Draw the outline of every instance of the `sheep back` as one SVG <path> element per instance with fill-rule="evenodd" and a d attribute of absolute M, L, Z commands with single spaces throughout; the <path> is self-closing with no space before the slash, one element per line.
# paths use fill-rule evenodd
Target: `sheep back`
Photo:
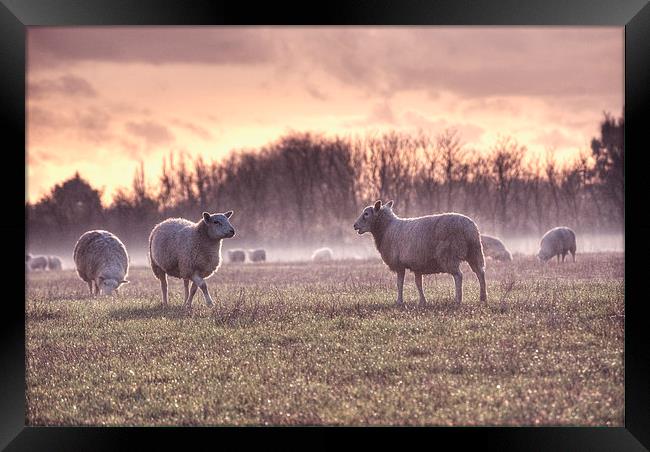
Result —
<path fill-rule="evenodd" d="M 461 261 L 467 261 L 474 270 L 485 266 L 479 231 L 475 223 L 467 216 L 455 213 L 447 213 L 406 219 L 398 218 L 390 211 L 385 213 L 382 209 L 382 214 L 390 217 L 378 222 L 379 228 L 373 232 L 377 248 L 383 260 L 393 272 L 407 269 L 422 274 L 445 273 L 453 273 L 457 271 Z"/>
<path fill-rule="evenodd" d="M 93 230 L 85 233 L 81 236 L 74 247 L 73 256 L 77 272 L 80 278 L 86 282 L 94 281 L 99 277 L 114 279 L 119 281 L 125 279 L 128 272 L 128 255 L 124 245 L 116 235 L 104 230 Z"/>
<path fill-rule="evenodd" d="M 312 260 L 316 262 L 320 262 L 329 261 L 333 259 L 333 252 L 330 248 L 326 247 L 324 247 L 315 250 L 312 255 Z"/>

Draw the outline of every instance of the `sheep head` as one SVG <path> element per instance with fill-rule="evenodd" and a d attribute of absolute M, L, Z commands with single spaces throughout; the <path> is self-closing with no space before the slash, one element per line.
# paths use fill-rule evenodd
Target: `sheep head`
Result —
<path fill-rule="evenodd" d="M 370 231 L 374 222 L 378 217 L 380 212 L 384 209 L 391 209 L 393 205 L 393 201 L 392 200 L 387 203 L 382 205 L 382 201 L 378 200 L 373 206 L 368 206 L 363 210 L 361 214 L 357 220 L 354 224 L 354 229 L 357 230 L 358 234 L 362 234 Z"/>
<path fill-rule="evenodd" d="M 207 212 L 203 212 L 203 221 L 207 228 L 207 233 L 210 238 L 214 240 L 219 240 L 225 238 L 230 238 L 235 235 L 235 231 L 229 220 L 233 213 L 233 211 L 227 211 L 229 212 L 211 214 Z"/>

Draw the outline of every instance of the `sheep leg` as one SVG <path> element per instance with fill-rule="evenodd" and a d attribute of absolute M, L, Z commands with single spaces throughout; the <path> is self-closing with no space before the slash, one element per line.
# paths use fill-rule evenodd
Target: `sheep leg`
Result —
<path fill-rule="evenodd" d="M 397 281 L 398 297 L 396 303 L 399 306 L 403 305 L 403 287 L 405 275 L 405 269 L 402 269 L 397 272 Z"/>
<path fill-rule="evenodd" d="M 92 297 L 93 293 L 93 281 L 88 281 L 89 291 L 90 289 L 90 294 Z"/>
<path fill-rule="evenodd" d="M 419 294 L 419 305 L 424 306 L 426 305 L 426 299 L 423 291 L 422 284 L 422 274 L 420 273 L 415 273 L 415 281 Z"/>
<path fill-rule="evenodd" d="M 565 252 L 563 253 L 562 254 L 562 262 L 565 262 L 565 258 L 567 253 Z"/>
<path fill-rule="evenodd" d="M 207 286 L 205 280 L 197 275 L 192 276 L 192 281 L 202 290 L 204 297 L 205 300 L 208 307 L 212 307 L 214 303 L 208 291 Z"/>
<path fill-rule="evenodd" d="M 193 281 L 187 298 L 184 304 L 185 309 L 190 309 L 191 307 L 193 298 L 197 290 L 198 287 Z"/>
<path fill-rule="evenodd" d="M 455 288 L 456 302 L 459 306 L 460 305 L 462 301 L 462 283 L 463 275 L 460 269 L 457 269 L 455 273 L 452 274 L 454 278 L 455 284 Z"/>
<path fill-rule="evenodd" d="M 163 306 L 167 306 L 168 304 L 168 290 L 167 275 L 165 274 L 164 273 L 160 279 L 162 295 L 162 302 Z"/>
<path fill-rule="evenodd" d="M 189 293 L 189 286 L 190 280 L 188 279 L 184 279 L 184 300 L 187 300 Z"/>
<path fill-rule="evenodd" d="M 486 303 L 487 301 L 486 285 L 485 276 L 485 272 L 484 268 L 480 268 L 475 272 L 477 276 L 479 282 L 480 288 L 480 301 Z"/>
<path fill-rule="evenodd" d="M 574 249 L 573 251 L 571 251 L 572 256 L 573 260 L 574 263 L 576 260 L 575 256 L 576 254 Z"/>

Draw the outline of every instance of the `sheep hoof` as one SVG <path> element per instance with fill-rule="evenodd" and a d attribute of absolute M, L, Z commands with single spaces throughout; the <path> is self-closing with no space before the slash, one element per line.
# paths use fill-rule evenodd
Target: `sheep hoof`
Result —
<path fill-rule="evenodd" d="M 212 308 L 214 305 L 214 303 L 210 301 L 207 301 L 206 303 L 207 307 Z"/>
<path fill-rule="evenodd" d="M 396 304 L 397 307 L 404 307 L 405 303 L 404 304 L 403 300 L 397 300 L 395 304 Z"/>
<path fill-rule="evenodd" d="M 427 304 L 426 300 L 420 300 L 418 304 L 419 307 L 425 307 Z"/>

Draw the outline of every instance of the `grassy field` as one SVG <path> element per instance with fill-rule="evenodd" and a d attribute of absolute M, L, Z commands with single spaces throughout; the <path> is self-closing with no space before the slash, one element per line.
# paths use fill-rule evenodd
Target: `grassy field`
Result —
<path fill-rule="evenodd" d="M 207 309 L 199 291 L 190 314 L 182 309 L 182 282 L 171 280 L 169 309 L 161 309 L 159 284 L 148 268 L 131 268 L 129 283 L 116 298 L 89 299 L 86 286 L 73 271 L 32 273 L 28 277 L 26 313 L 27 375 L 27 425 L 277 425 L 281 424 L 412 425 L 624 425 L 624 261 L 622 253 L 578 254 L 578 262 L 540 264 L 528 256 L 507 264 L 487 261 L 488 305 L 478 303 L 478 281 L 464 264 L 464 303 L 457 307 L 453 300 L 453 278 L 448 275 L 425 276 L 426 307 L 419 308 L 412 274 L 407 274 L 404 308 L 395 307 L 395 278 L 380 261 L 340 261 L 327 264 L 226 264 L 207 282 L 218 307 Z"/>

